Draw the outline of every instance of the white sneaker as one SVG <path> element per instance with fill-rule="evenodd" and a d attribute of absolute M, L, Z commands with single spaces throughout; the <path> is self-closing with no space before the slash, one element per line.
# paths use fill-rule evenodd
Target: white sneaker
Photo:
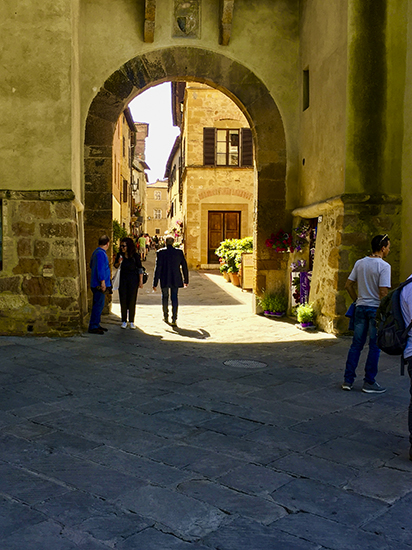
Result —
<path fill-rule="evenodd" d="M 137 329 L 136 325 L 134 323 L 130 323 L 130 329 L 134 330 Z"/>
<path fill-rule="evenodd" d="M 127 322 L 122 322 L 121 327 L 122 329 L 126 329 L 127 327 Z"/>

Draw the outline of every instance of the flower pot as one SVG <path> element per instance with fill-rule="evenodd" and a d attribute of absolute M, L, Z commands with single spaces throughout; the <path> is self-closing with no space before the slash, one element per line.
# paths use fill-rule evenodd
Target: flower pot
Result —
<path fill-rule="evenodd" d="M 227 272 L 223 272 L 222 274 L 224 278 L 227 282 L 231 282 L 230 278 L 230 274 Z"/>
<path fill-rule="evenodd" d="M 303 322 L 298 325 L 300 329 L 305 330 L 312 330 L 316 328 L 316 325 L 311 321 L 307 322 Z"/>
<path fill-rule="evenodd" d="M 275 317 L 275 313 L 270 311 L 264 311 L 264 315 L 267 317 L 272 318 L 270 317 Z"/>
<path fill-rule="evenodd" d="M 233 285 L 236 286 L 240 286 L 240 282 L 238 274 L 236 273 L 231 272 L 230 275 L 230 279 Z"/>
<path fill-rule="evenodd" d="M 270 318 L 280 318 L 284 316 L 285 314 L 285 312 L 276 312 L 264 311 L 264 315 Z"/>

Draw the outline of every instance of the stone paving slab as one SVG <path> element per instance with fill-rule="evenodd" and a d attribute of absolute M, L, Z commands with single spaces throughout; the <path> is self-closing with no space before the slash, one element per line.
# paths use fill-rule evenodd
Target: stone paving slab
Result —
<path fill-rule="evenodd" d="M 412 515 L 412 463 L 408 459 L 407 407 L 409 401 L 407 377 L 399 377 L 399 358 L 381 357 L 378 381 L 388 387 L 387 394 L 376 396 L 361 393 L 362 366 L 353 392 L 341 392 L 340 385 L 350 338 L 298 331 L 291 320 L 275 321 L 251 314 L 251 295 L 224 282 L 222 276 L 209 272 L 191 274 L 190 286 L 180 292 L 179 327 L 175 330 L 162 322 L 160 293 L 154 294 L 148 285 L 139 294 L 135 331 L 120 329 L 118 302 L 102 324 L 110 329 L 104 336 L 87 334 L 67 339 L 0 337 L 0 550 L 152 550 L 369 550 L 412 550 L 410 519 Z M 152 273 L 153 261 L 149 254 L 148 269 Z"/>

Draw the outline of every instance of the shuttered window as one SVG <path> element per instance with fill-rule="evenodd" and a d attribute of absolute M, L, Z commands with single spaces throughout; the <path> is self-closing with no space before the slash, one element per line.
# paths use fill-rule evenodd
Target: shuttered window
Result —
<path fill-rule="evenodd" d="M 203 131 L 204 156 L 204 166 L 215 166 L 215 128 L 204 128 Z"/>
<path fill-rule="evenodd" d="M 203 138 L 204 166 L 253 166 L 253 143 L 251 130 L 249 128 L 235 129 L 227 129 L 203 128 Z"/>
<path fill-rule="evenodd" d="M 252 133 L 249 128 L 243 128 L 242 131 L 241 163 L 242 166 L 253 166 L 253 144 Z"/>

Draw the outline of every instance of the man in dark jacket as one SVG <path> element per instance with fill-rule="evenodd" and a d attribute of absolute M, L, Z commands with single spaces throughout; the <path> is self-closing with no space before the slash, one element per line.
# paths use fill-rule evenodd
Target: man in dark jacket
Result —
<path fill-rule="evenodd" d="M 177 326 L 178 296 L 178 288 L 187 287 L 189 282 L 189 277 L 187 263 L 182 250 L 173 247 L 174 237 L 166 237 L 166 247 L 161 249 L 157 252 L 156 263 L 153 282 L 153 290 L 156 291 L 159 280 L 162 292 L 162 302 L 164 321 L 168 323 L 168 310 L 169 292 L 172 304 L 172 319 L 171 326 Z"/>

